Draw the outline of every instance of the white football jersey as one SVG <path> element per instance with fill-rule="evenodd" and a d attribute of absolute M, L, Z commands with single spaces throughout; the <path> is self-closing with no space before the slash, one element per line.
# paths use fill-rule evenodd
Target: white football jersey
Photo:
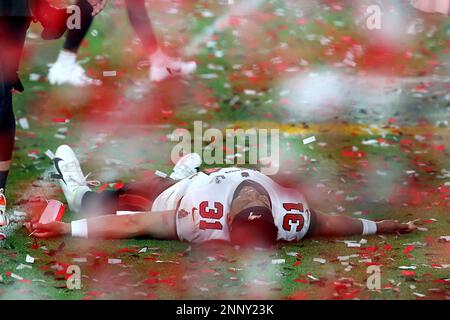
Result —
<path fill-rule="evenodd" d="M 176 215 L 176 223 L 177 233 L 180 240 L 195 243 L 199 243 L 212 240 L 221 240 L 230 241 L 227 219 L 235 190 L 243 181 L 248 180 L 254 181 L 262 185 L 269 194 L 272 206 L 272 212 L 278 231 L 278 240 L 291 241 L 297 241 L 304 237 L 310 225 L 310 211 L 304 198 L 300 192 L 292 189 L 283 188 L 267 176 L 255 170 L 235 168 L 223 168 L 208 174 L 201 172 L 179 182 L 165 191 L 156 199 L 152 208 L 154 211 L 175 209 L 178 203 Z"/>
<path fill-rule="evenodd" d="M 154 201 L 152 205 L 151 211 L 162 211 L 175 210 L 178 204 L 181 199 L 185 194 L 193 180 L 194 176 L 190 176 L 192 177 L 181 180 L 170 187 L 161 193 Z"/>

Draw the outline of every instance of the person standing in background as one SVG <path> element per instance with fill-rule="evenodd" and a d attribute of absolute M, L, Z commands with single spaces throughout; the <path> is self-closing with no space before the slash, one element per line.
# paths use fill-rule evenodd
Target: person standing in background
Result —
<path fill-rule="evenodd" d="M 179 59 L 167 56 L 158 46 L 156 35 L 154 33 L 145 5 L 145 0 L 125 0 L 126 8 L 129 21 L 136 33 L 150 59 L 150 68 L 149 77 L 151 81 L 161 81 L 173 75 L 186 75 L 195 72 L 196 68 L 196 63 L 192 61 L 188 62 L 184 62 Z M 77 62 L 77 55 L 82 42 L 88 32 L 93 21 L 92 8 L 87 0 L 77 0 L 76 5 L 79 6 L 81 13 L 81 29 L 68 30 L 64 44 L 54 64 L 50 67 L 48 76 L 49 82 L 53 85 L 60 85 L 67 84 L 80 87 L 92 85 L 101 85 L 101 81 L 87 76 L 85 71 L 81 65 Z"/>
<path fill-rule="evenodd" d="M 412 0 L 412 5 L 417 9 L 424 12 L 431 13 L 440 13 L 446 15 L 450 15 L 450 0 Z"/>

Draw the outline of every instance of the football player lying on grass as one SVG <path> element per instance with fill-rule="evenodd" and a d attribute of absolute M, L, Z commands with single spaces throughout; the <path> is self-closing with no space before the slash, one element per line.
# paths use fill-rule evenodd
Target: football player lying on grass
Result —
<path fill-rule="evenodd" d="M 195 243 L 201 243 L 213 240 L 220 240 L 230 242 L 235 245 L 258 247 L 266 247 L 274 245 L 278 241 L 298 241 L 305 237 L 367 235 L 387 233 L 406 233 L 415 230 L 414 224 L 387 220 L 376 222 L 339 215 L 329 215 L 310 209 L 300 191 L 283 187 L 267 176 L 255 170 L 232 167 L 212 170 L 206 173 L 198 171 L 201 164 L 200 155 L 190 154 L 180 159 L 169 177 L 154 176 L 145 178 L 141 181 L 129 183 L 117 191 L 92 192 L 89 188 L 73 150 L 64 144 L 55 153 L 54 166 L 60 177 L 60 183 L 71 210 L 85 215 L 87 219 L 76 220 L 70 223 L 56 222 L 28 226 L 35 237 L 44 238 L 71 235 L 75 237 L 90 238 L 119 239 L 145 236 L 155 239 L 180 240 Z M 131 214 L 124 214 L 123 210 L 135 212 Z"/>

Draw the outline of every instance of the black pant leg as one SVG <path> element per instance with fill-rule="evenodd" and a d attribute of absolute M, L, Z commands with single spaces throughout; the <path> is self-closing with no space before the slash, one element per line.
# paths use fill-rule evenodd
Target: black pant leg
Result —
<path fill-rule="evenodd" d="M 64 49 L 73 52 L 77 52 L 91 25 L 93 21 L 94 17 L 92 15 L 92 7 L 87 0 L 78 0 L 76 4 L 80 8 L 81 14 L 81 29 L 76 29 L 68 30 L 67 33 L 64 45 Z"/>
<path fill-rule="evenodd" d="M 161 193 L 176 183 L 176 181 L 168 177 L 166 178 L 162 178 L 158 176 L 151 176 L 136 182 L 129 183 L 120 189 L 115 191 L 104 191 L 100 193 L 89 192 L 84 195 L 82 201 L 82 210 L 94 216 L 103 215 L 114 214 L 118 211 L 141 211 L 150 210 L 153 202 Z"/>
<path fill-rule="evenodd" d="M 7 161 L 11 160 L 15 137 L 15 118 L 12 105 L 12 99 L 11 86 L 0 79 L 0 161 Z"/>
<path fill-rule="evenodd" d="M 18 76 L 17 74 L 25 40 L 26 33 L 31 20 L 27 17 L 0 17 L 0 161 L 7 161 L 11 159 L 14 144 L 15 130 L 15 120 L 12 101 L 11 89 L 20 89 Z"/>
<path fill-rule="evenodd" d="M 157 40 L 152 27 L 150 19 L 148 15 L 147 10 L 145 6 L 145 0 L 125 0 L 127 11 L 127 13 L 130 23 L 134 29 L 142 43 L 144 47 L 147 51 L 152 52 L 156 49 L 157 45 Z"/>

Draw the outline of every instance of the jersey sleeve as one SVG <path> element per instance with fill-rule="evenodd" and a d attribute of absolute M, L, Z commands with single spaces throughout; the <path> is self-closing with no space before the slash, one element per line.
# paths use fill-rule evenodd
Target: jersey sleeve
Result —
<path fill-rule="evenodd" d="M 281 204 L 281 207 L 277 216 L 276 222 L 278 229 L 278 240 L 289 241 L 299 241 L 306 236 L 310 227 L 311 219 L 311 215 L 309 207 L 303 197 L 297 197 L 293 199 L 286 199 L 286 201 Z"/>
<path fill-rule="evenodd" d="M 180 240 L 192 243 L 202 243 L 213 240 L 229 240 L 229 234 L 227 222 L 227 207 L 215 196 L 212 198 L 208 197 L 206 190 L 210 186 L 200 189 L 192 190 L 185 195 L 181 200 L 176 213 L 176 219 L 177 235 Z"/>

